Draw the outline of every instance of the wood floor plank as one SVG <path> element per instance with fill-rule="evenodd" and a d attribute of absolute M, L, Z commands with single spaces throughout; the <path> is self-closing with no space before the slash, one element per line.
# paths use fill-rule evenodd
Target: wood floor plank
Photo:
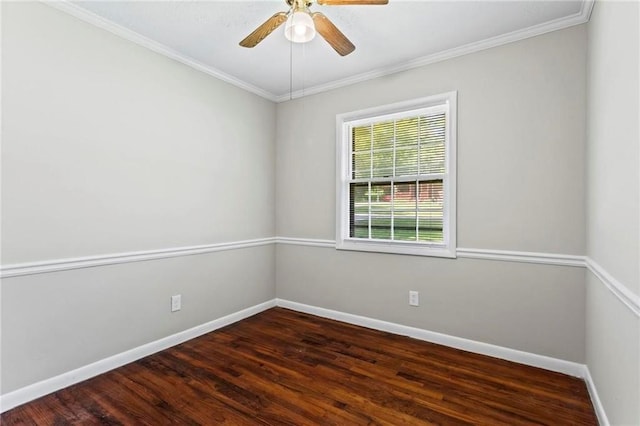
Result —
<path fill-rule="evenodd" d="M 132 424 L 261 425 L 598 425 L 584 381 L 576 378 L 544 370 L 280 308 L 273 308 L 265 312 L 21 406 L 2 414 L 0 421 L 3 425 Z"/>
<path fill-rule="evenodd" d="M 335 407 L 335 402 L 321 394 L 315 392 L 313 388 L 301 386 L 298 380 L 288 383 L 274 369 L 267 366 L 263 363 L 256 363 L 241 357 L 233 357 L 233 361 L 227 367 L 216 365 L 210 362 L 198 362 L 199 367 L 209 370 L 214 374 L 219 374 L 237 382 L 255 387 L 258 391 L 274 396 L 270 398 L 285 408 L 297 414 L 301 423 L 312 421 L 317 424 L 351 424 L 364 421 L 364 419 L 347 415 L 347 413 Z M 208 353 L 222 358 L 230 356 L 230 352 L 224 353 L 210 347 Z M 273 387 L 277 387 L 277 392 L 273 392 Z M 301 405 L 299 401 L 303 401 L 306 403 Z"/>

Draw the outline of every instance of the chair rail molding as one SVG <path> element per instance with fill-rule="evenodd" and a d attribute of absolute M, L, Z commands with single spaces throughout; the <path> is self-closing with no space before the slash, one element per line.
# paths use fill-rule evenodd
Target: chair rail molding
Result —
<path fill-rule="evenodd" d="M 275 237 L 255 239 L 191 246 L 153 250 L 117 253 L 73 258 L 68 258 L 4 265 L 0 266 L 0 278 L 6 278 L 76 269 L 152 260 L 209 253 L 220 251 L 240 249 L 267 245 L 275 243 Z"/>
<path fill-rule="evenodd" d="M 629 309 L 640 318 L 640 296 L 636 295 L 626 286 L 617 280 L 592 259 L 587 256 L 539 252 L 469 248 L 458 247 L 455 254 L 458 258 L 525 263 L 559 266 L 585 268 L 592 272 L 605 286 L 615 296 Z M 289 245 L 295 245 L 328 248 L 335 247 L 335 240 L 286 237 L 275 237 L 275 243 Z"/>
<path fill-rule="evenodd" d="M 335 248 L 336 240 L 324 239 L 289 237 L 266 237 L 254 239 L 163 249 L 117 253 L 82 257 L 57 259 L 5 265 L 0 266 L 0 275 L 2 279 L 22 276 L 125 263 L 145 261 L 176 257 L 210 253 L 220 251 L 240 249 L 275 244 L 304 246 L 322 248 Z M 571 267 L 581 267 L 585 268 L 595 275 L 605 286 L 612 293 L 629 309 L 640 318 L 640 296 L 636 295 L 626 286 L 617 280 L 601 266 L 592 259 L 586 256 L 551 253 L 469 248 L 458 248 L 456 252 L 458 258 L 525 263 Z"/>
<path fill-rule="evenodd" d="M 628 308 L 638 317 L 640 318 L 640 296 L 636 295 L 627 287 L 616 279 L 591 258 L 587 257 L 585 264 L 586 268 L 598 278 L 605 286 L 612 293 Z"/>
<path fill-rule="evenodd" d="M 476 249 L 472 248 L 457 248 L 457 257 L 473 259 L 480 259 L 515 262 L 565 266 L 576 267 L 585 267 L 585 257 L 578 255 L 572 255 L 552 253 L 516 251 L 502 250 Z"/>

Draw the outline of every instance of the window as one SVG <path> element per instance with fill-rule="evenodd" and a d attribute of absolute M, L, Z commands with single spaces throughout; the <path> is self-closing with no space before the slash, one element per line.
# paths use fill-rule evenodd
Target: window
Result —
<path fill-rule="evenodd" d="M 455 193 L 456 113 L 456 91 L 444 94 L 376 108 L 338 115 L 337 122 L 337 224 L 336 248 L 342 249 L 450 257 L 455 257 L 456 227 Z"/>

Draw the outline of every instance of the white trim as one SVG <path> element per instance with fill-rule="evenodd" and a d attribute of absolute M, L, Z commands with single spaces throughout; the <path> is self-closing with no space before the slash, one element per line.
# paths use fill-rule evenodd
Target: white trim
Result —
<path fill-rule="evenodd" d="M 536 252 L 513 251 L 507 250 L 496 250 L 465 248 L 456 248 L 456 257 L 463 258 L 478 259 L 527 263 L 576 267 L 585 267 L 585 256 Z M 322 247 L 331 248 L 336 246 L 336 240 L 281 237 L 276 237 L 276 243 L 299 245 Z"/>
<path fill-rule="evenodd" d="M 382 68 L 331 82 L 280 95 L 274 94 L 230 75 L 178 52 L 156 41 L 152 40 L 76 5 L 67 0 L 57 0 L 53 1 L 39 0 L 48 5 L 93 25 L 108 31 L 118 36 L 189 66 L 242 89 L 275 102 L 283 102 L 291 99 L 315 94 L 412 69 L 476 52 L 581 24 L 588 21 L 594 4 L 594 0 L 583 0 L 581 9 L 578 13 L 523 29 L 415 59 L 393 67 Z"/>
<path fill-rule="evenodd" d="M 345 238 L 340 244 L 336 244 L 335 248 L 339 250 L 356 251 L 410 255 L 421 256 L 447 258 L 452 259 L 456 257 L 455 249 L 446 247 L 445 245 L 428 245 L 424 243 L 397 241 L 390 242 L 382 241 L 362 240 Z"/>
<path fill-rule="evenodd" d="M 266 238 L 193 246 L 143 251 L 129 252 L 73 258 L 67 258 L 25 263 L 5 265 L 0 267 L 0 278 L 6 278 L 77 269 L 175 257 L 260 246 L 274 243 L 290 245 L 310 246 L 325 248 L 335 248 L 336 240 L 286 237 L 269 237 Z M 479 259 L 568 266 L 585 266 L 583 256 L 498 250 L 493 250 L 457 248 L 457 257 Z M 600 276 L 610 276 L 604 272 Z M 616 281 L 617 286 L 623 286 Z M 621 292 L 630 292 L 625 289 Z"/>
<path fill-rule="evenodd" d="M 43 3 L 111 33 L 160 54 L 175 60 L 183 64 L 247 91 L 272 101 L 276 101 L 276 96 L 268 91 L 246 82 L 212 67 L 174 50 L 158 42 L 148 38 L 136 32 L 117 24 L 66 0 L 57 0 L 53 1 L 45 0 L 39 0 Z"/>
<path fill-rule="evenodd" d="M 463 338 L 399 324 L 347 313 L 309 305 L 278 298 L 275 302 L 277 306 L 322 317 L 383 331 L 406 336 L 459 349 L 502 359 L 582 378 L 584 377 L 584 365 L 578 363 L 522 351 Z"/>
<path fill-rule="evenodd" d="M 586 383 L 587 387 L 591 400 L 593 406 L 600 426 L 611 426 L 607 416 L 603 405 L 599 397 L 596 386 L 590 373 L 588 366 L 584 365 L 584 373 L 583 377 Z"/>
<path fill-rule="evenodd" d="M 400 335 L 405 335 L 417 339 L 506 360 L 561 373 L 580 378 L 584 380 L 599 422 L 600 426 L 610 426 L 606 413 L 587 365 L 522 351 L 421 329 L 361 316 L 313 306 L 278 298 L 275 302 L 277 306 L 326 318 Z"/>
<path fill-rule="evenodd" d="M 69 258 L 6 265 L 0 266 L 0 278 L 4 279 L 14 277 L 86 268 L 152 260 L 210 253 L 214 252 L 255 247 L 278 243 L 288 245 L 310 246 L 324 248 L 335 248 L 336 240 L 286 237 L 269 237 L 265 238 L 222 243 L 154 250 L 108 254 L 104 255 Z M 463 248 L 458 248 L 456 252 L 458 258 L 464 258 L 575 267 L 585 267 L 590 271 L 626 306 L 637 316 L 640 317 L 640 297 L 614 278 L 592 259 L 584 256 L 547 253 Z"/>
<path fill-rule="evenodd" d="M 566 266 L 577 267 L 585 267 L 585 256 L 535 252 L 529 252 L 502 250 L 474 249 L 469 248 L 457 248 L 457 257 L 466 258 L 516 262 Z"/>
<path fill-rule="evenodd" d="M 304 246 L 309 246 L 329 248 L 335 248 L 335 240 L 313 239 L 300 238 L 282 237 L 276 237 L 275 242 L 279 244 L 297 245 Z"/>
<path fill-rule="evenodd" d="M 147 356 L 174 346 L 249 317 L 276 306 L 276 300 L 272 299 L 206 323 L 140 346 L 45 380 L 35 383 L 0 396 L 0 412 L 4 412 L 22 404 L 64 388 L 112 370 Z"/>
<path fill-rule="evenodd" d="M 586 260 L 586 267 L 591 272 L 626 306 L 638 317 L 640 317 L 640 296 L 635 294 L 624 285 L 618 281 L 591 258 L 587 257 Z"/>
<path fill-rule="evenodd" d="M 388 253 L 456 258 L 456 154 L 457 136 L 457 90 L 425 97 L 338 114 L 336 120 L 336 249 Z M 349 210 L 350 198 L 349 185 L 355 181 L 352 177 L 352 138 L 351 134 L 354 127 L 383 121 L 408 117 L 425 116 L 442 113 L 446 114 L 445 135 L 445 169 L 442 175 L 444 200 L 442 221 L 444 242 L 436 244 L 415 241 L 411 242 L 393 240 L 385 241 L 355 238 L 349 236 L 350 223 Z M 430 175 L 416 175 L 415 179 L 426 179 Z M 386 178 L 386 182 L 395 182 L 395 177 Z M 363 182 L 372 182 L 371 178 L 365 178 Z"/>
<path fill-rule="evenodd" d="M 310 87 L 290 93 L 275 96 L 275 102 L 282 102 L 301 97 L 313 95 L 358 83 L 440 62 L 484 50 L 563 29 L 588 22 L 594 5 L 594 0 L 583 0 L 581 9 L 578 13 L 523 29 L 454 48 L 408 61 L 400 65 L 374 70 L 324 84 Z"/>
<path fill-rule="evenodd" d="M 591 258 L 585 256 L 549 253 L 483 249 L 463 248 L 457 248 L 456 253 L 458 258 L 463 258 L 512 262 L 587 268 L 591 272 L 604 284 L 606 288 L 637 316 L 640 317 L 640 296 L 636 295 L 623 284 L 614 278 Z M 333 247 L 331 240 L 311 240 L 299 238 L 286 238 L 288 244 L 293 244 L 323 247 Z M 276 242 L 280 242 L 285 238 L 276 236 Z M 313 241 L 322 241 L 322 244 L 314 244 Z"/>
<path fill-rule="evenodd" d="M 175 257 L 201 254 L 267 245 L 276 242 L 274 237 L 213 244 L 153 250 L 119 253 L 73 258 L 58 259 L 52 260 L 6 265 L 0 266 L 0 278 L 5 278 L 76 269 L 117 264 L 152 260 Z"/>
<path fill-rule="evenodd" d="M 610 426 L 587 366 L 577 363 L 453 336 L 375 319 L 322 308 L 282 299 L 273 299 L 160 339 L 33 384 L 24 387 L 0 396 L 0 414 L 28 402 L 117 368 L 140 359 L 216 330 L 277 306 L 322 317 L 401 335 L 406 335 L 417 339 L 524 364 L 566 374 L 584 379 L 601 425 Z"/>

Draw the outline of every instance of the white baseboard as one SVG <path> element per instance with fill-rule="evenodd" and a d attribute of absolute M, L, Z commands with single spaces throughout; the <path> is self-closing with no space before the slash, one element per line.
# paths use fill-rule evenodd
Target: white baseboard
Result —
<path fill-rule="evenodd" d="M 357 315 L 304 304 L 283 299 L 273 299 L 192 328 L 76 369 L 0 396 L 0 413 L 64 388 L 107 372 L 116 368 L 236 322 L 276 306 L 391 333 L 409 336 L 417 339 L 541 368 L 566 374 L 584 379 L 601 426 L 610 426 L 589 371 L 586 365 L 458 337 Z"/>
<path fill-rule="evenodd" d="M 594 407 L 598 421 L 600 426 L 610 426 L 610 423 L 608 419 L 603 405 L 601 401 L 597 392 L 596 387 L 589 370 L 585 364 L 584 369 L 584 379 L 586 383 L 588 391 L 590 395 L 592 403 Z"/>
<path fill-rule="evenodd" d="M 586 384 L 600 426 L 610 426 L 610 424 L 590 373 L 587 365 L 546 356 L 476 341 L 408 326 L 347 313 L 318 307 L 283 299 L 276 299 L 276 305 L 285 308 L 292 310 L 378 330 L 401 335 L 479 354 L 490 356 L 565 374 L 583 379 Z"/>
<path fill-rule="evenodd" d="M 364 327 L 406 336 L 463 350 L 519 363 L 565 374 L 580 378 L 584 380 L 598 419 L 600 426 L 610 426 L 608 419 L 587 365 L 522 351 L 444 334 L 394 323 L 309 305 L 278 298 L 275 302 L 277 306 L 322 317 L 336 320 Z"/>
<path fill-rule="evenodd" d="M 400 335 L 404 335 L 421 340 L 439 344 L 471 352 L 494 357 L 565 374 L 584 379 L 585 365 L 578 363 L 522 351 L 458 337 L 380 320 L 304 304 L 282 299 L 275 299 L 278 306 L 318 316 Z"/>
<path fill-rule="evenodd" d="M 239 321 L 276 306 L 276 299 L 253 306 L 206 323 L 140 346 L 79 368 L 16 390 L 0 396 L 0 413 L 61 389 L 91 378 L 155 353 Z"/>

